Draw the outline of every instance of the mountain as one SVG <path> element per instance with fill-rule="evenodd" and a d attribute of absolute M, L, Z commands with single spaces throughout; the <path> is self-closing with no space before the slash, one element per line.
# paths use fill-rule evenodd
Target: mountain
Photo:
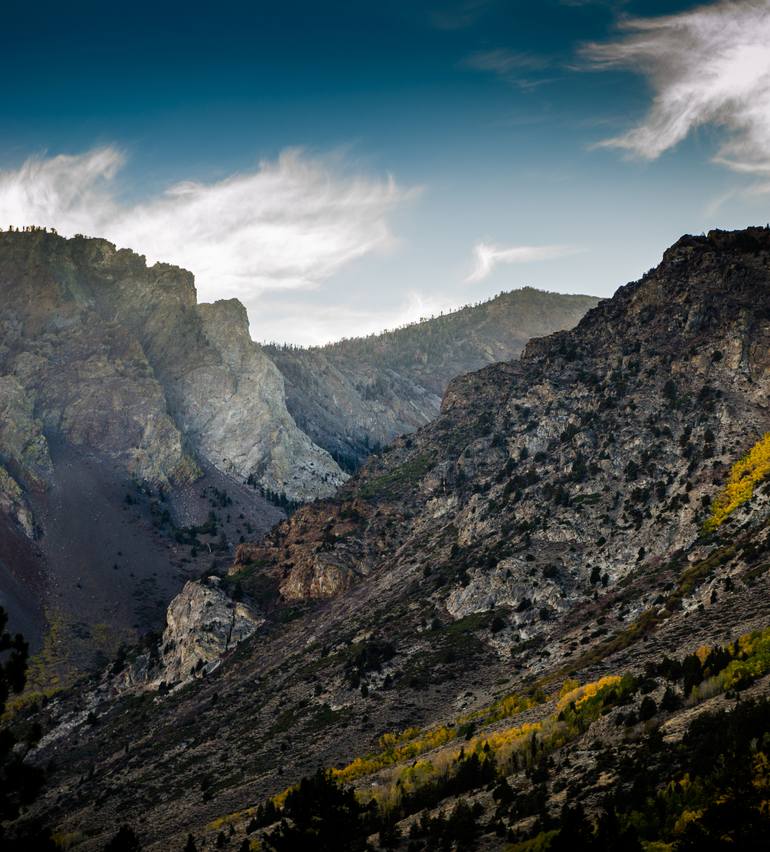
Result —
<path fill-rule="evenodd" d="M 191 273 L 162 263 L 148 269 L 142 257 L 102 240 L 79 238 L 67 240 L 45 232 L 0 234 L 0 274 L 2 278 L 3 367 L 7 393 L 25 393 L 38 422 L 15 424 L 41 446 L 30 466 L 14 456 L 28 477 L 47 464 L 44 432 L 57 433 L 67 444 L 98 453 L 140 480 L 162 483 L 186 482 L 195 477 L 198 459 L 243 479 L 251 474 L 263 486 L 298 500 L 331 493 L 342 479 L 335 464 L 297 429 L 284 405 L 281 376 L 259 347 L 251 342 L 245 309 L 235 299 L 199 306 Z"/>
<path fill-rule="evenodd" d="M 65 239 L 43 231 L 0 233 L 0 597 L 12 615 L 12 629 L 21 629 L 41 650 L 39 683 L 53 682 L 70 669 L 102 665 L 122 641 L 162 626 L 166 606 L 190 576 L 197 577 L 243 536 L 266 530 L 283 515 L 243 481 L 297 501 L 332 493 L 345 477 L 331 457 L 299 430 L 285 407 L 282 376 L 249 335 L 246 311 L 236 300 L 197 305 L 192 274 L 164 263 L 147 267 L 143 258 L 100 239 Z"/>
<path fill-rule="evenodd" d="M 301 430 L 287 407 L 284 377 L 263 348 L 251 341 L 246 311 L 237 299 L 199 305 L 191 273 L 163 263 L 148 267 L 143 257 L 99 239 L 66 239 L 42 230 L 0 233 L 0 590 L 0 602 L 12 614 L 12 628 L 24 631 L 38 651 L 31 685 L 46 690 L 86 669 L 99 668 L 125 642 L 162 628 L 166 608 L 187 580 L 230 560 L 234 544 L 265 532 L 284 515 L 261 495 L 287 506 L 331 495 L 347 476 L 329 454 L 307 435 L 323 431 L 321 408 L 304 418 Z M 506 322 L 513 343 L 527 323 L 511 317 L 489 321 L 490 306 L 463 312 L 465 333 L 480 351 L 487 336 L 489 351 L 505 351 Z M 530 317 L 534 331 L 564 322 L 560 299 L 572 305 L 573 297 L 543 296 L 551 313 Z M 452 341 L 444 339 L 443 349 L 433 347 L 427 370 L 444 364 L 442 376 L 465 361 L 448 356 Z M 298 381 L 311 384 L 316 364 L 308 361 Z M 399 420 L 381 401 L 378 410 L 382 422 Z M 402 410 L 410 401 L 391 394 L 386 403 Z M 421 335 L 430 337 L 433 324 L 428 322 Z"/>
<path fill-rule="evenodd" d="M 488 301 L 384 333 L 306 349 L 283 346 L 265 346 L 265 350 L 284 375 L 287 406 L 298 425 L 320 446 L 326 449 L 347 471 L 354 471 L 373 449 L 380 448 L 398 436 L 423 426 L 438 415 L 443 394 L 452 378 L 484 366 L 518 357 L 529 339 L 573 327 L 598 300 L 593 297 L 548 293 L 528 287 L 499 295 Z"/>
<path fill-rule="evenodd" d="M 218 616 L 198 627 L 197 605 L 173 610 L 164 644 L 125 652 L 100 679 L 28 710 L 23 721 L 43 734 L 27 760 L 49 768 L 48 790 L 27 817 L 42 817 L 83 850 L 100 849 L 124 822 L 133 826 L 147 849 L 181 849 L 190 831 L 200 847 L 314 848 L 306 833 L 331 832 L 333 849 L 390 848 L 565 848 L 641 848 L 640 840 L 673 848 L 749 848 L 768 831 L 766 807 L 770 676 L 770 491 L 770 229 L 754 228 L 679 239 L 653 270 L 589 312 L 574 329 L 531 341 L 519 361 L 497 364 L 451 381 L 436 419 L 373 456 L 333 497 L 301 508 L 261 540 L 243 544 L 227 574 L 184 591 L 187 601 L 214 600 Z M 237 616 L 248 637 L 215 661 L 207 651 L 184 672 L 209 625 Z M 336 784 L 354 786 L 366 808 L 337 791 Z M 171 639 L 182 644 L 181 669 Z"/>

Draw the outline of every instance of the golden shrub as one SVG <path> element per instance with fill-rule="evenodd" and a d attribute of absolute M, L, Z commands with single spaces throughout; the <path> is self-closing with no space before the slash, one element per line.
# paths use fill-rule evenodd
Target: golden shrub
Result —
<path fill-rule="evenodd" d="M 753 495 L 754 487 L 770 475 L 770 432 L 768 432 L 750 449 L 748 453 L 733 465 L 728 482 L 712 503 L 710 516 L 704 525 L 707 532 L 717 528 L 738 508 L 750 500 Z"/>

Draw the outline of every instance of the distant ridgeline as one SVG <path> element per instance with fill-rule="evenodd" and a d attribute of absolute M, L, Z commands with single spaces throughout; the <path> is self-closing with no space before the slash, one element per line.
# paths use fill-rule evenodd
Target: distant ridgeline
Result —
<path fill-rule="evenodd" d="M 446 386 L 455 377 L 496 362 L 517 358 L 529 339 L 572 328 L 598 301 L 596 297 L 545 292 L 525 287 L 455 311 L 367 337 L 346 339 L 320 347 L 303 348 L 270 344 L 264 349 L 284 374 L 288 407 L 298 425 L 320 446 L 328 450 L 342 468 L 352 473 L 371 452 L 390 442 L 397 435 L 412 432 L 437 416 Z"/>

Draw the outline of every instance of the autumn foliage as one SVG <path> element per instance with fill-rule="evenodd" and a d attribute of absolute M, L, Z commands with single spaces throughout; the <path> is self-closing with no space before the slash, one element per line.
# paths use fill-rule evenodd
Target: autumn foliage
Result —
<path fill-rule="evenodd" d="M 752 498 L 755 486 L 770 476 L 770 431 L 756 443 L 746 455 L 733 465 L 727 484 L 713 501 L 710 516 L 705 525 L 706 531 L 712 531 L 720 526 L 734 511 Z"/>

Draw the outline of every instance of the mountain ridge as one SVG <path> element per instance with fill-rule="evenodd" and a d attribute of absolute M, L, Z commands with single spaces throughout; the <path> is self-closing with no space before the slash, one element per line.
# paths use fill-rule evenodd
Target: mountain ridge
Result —
<path fill-rule="evenodd" d="M 647 724 L 689 731 L 691 684 L 658 667 L 667 654 L 698 670 L 705 683 L 733 664 L 757 666 L 744 684 L 758 700 L 770 692 L 765 656 L 744 656 L 768 626 L 770 501 L 766 480 L 713 531 L 705 527 L 715 500 L 739 461 L 770 431 L 770 229 L 683 238 L 665 253 L 660 265 L 590 312 L 574 330 L 531 342 L 520 361 L 494 365 L 451 381 L 438 418 L 375 455 L 332 498 L 300 509 L 257 543 L 243 544 L 223 584 L 247 599 L 266 621 L 210 675 L 195 679 L 169 696 L 86 704 L 66 695 L 34 716 L 48 730 L 76 730 L 34 759 L 62 761 L 40 810 L 64 830 L 86 830 L 82 848 L 95 848 L 115 831 L 115 818 L 140 821 L 151 849 L 180 843 L 190 830 L 211 846 L 226 825 L 247 842 L 255 806 L 323 766 L 344 768 L 357 756 L 376 754 L 381 736 L 445 726 L 454 750 L 465 740 L 481 762 L 494 753 L 496 774 L 458 787 L 465 758 L 438 750 L 422 781 L 415 773 L 415 759 L 372 767 L 350 779 L 361 791 L 397 791 L 392 810 L 404 830 L 458 804 L 459 788 L 481 806 L 484 849 L 557 831 L 565 793 L 598 815 L 603 767 L 616 774 L 619 795 L 633 792 L 621 764 L 644 753 Z M 549 720 L 548 736 L 571 733 L 543 749 L 529 727 L 523 741 L 506 726 L 544 723 L 553 706 L 566 717 Z M 490 777 L 513 788 L 515 806 L 501 808 L 486 787 Z M 583 716 L 556 702 L 579 687 L 572 701 L 598 696 Z M 510 751 L 495 730 L 522 742 L 531 759 Z M 722 710 L 731 706 L 720 680 L 712 696 Z M 90 707 L 99 724 L 72 723 Z M 489 716 L 491 706 L 507 708 L 499 719 Z"/>
<path fill-rule="evenodd" d="M 527 287 L 499 294 L 491 299 L 396 329 L 313 348 L 266 346 L 266 351 L 285 375 L 288 406 L 296 421 L 349 471 L 355 470 L 371 451 L 430 421 L 438 414 L 441 398 L 450 379 L 488 364 L 517 358 L 530 338 L 571 327 L 598 301 L 595 297 L 546 292 Z"/>
<path fill-rule="evenodd" d="M 330 455 L 299 428 L 287 407 L 284 377 L 262 347 L 252 341 L 245 307 L 234 299 L 199 305 L 192 273 L 169 264 L 146 265 L 145 257 L 101 239 L 63 237 L 37 229 L 0 233 L 0 523 L 4 531 L 0 557 L 0 598 L 39 653 L 32 685 L 42 690 L 100 665 L 115 653 L 120 641 L 135 642 L 141 633 L 162 630 L 165 609 L 187 580 L 222 566 L 239 542 L 264 531 L 283 516 L 283 508 L 332 494 L 347 476 Z"/>

